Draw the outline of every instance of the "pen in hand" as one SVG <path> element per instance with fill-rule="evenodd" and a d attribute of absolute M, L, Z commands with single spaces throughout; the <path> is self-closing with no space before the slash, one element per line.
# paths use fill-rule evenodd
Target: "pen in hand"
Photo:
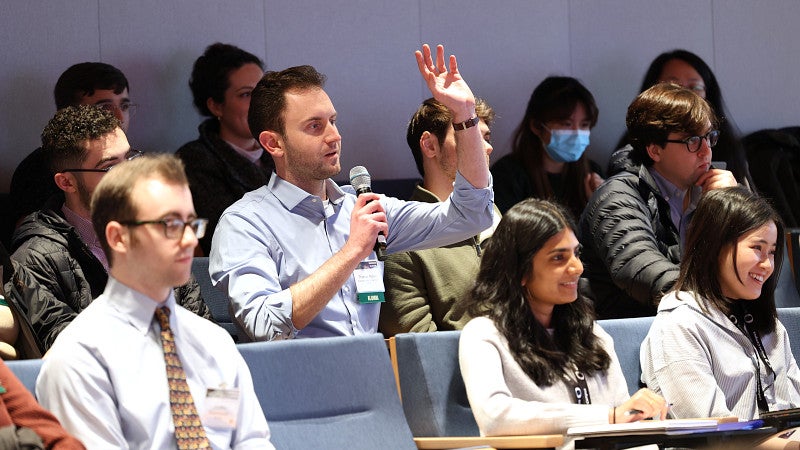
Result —
<path fill-rule="evenodd" d="M 625 416 L 631 416 L 639 414 L 644 414 L 644 411 L 637 409 L 631 409 L 624 412 Z M 674 405 L 670 402 L 667 406 L 667 413 L 669 413 L 669 411 L 672 407 Z"/>

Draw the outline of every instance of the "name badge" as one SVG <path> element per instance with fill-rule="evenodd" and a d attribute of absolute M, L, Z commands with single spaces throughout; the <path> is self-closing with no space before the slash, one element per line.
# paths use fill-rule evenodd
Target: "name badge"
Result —
<path fill-rule="evenodd" d="M 385 301 L 385 288 L 383 282 L 383 275 L 378 262 L 374 261 L 362 261 L 358 266 L 354 272 L 358 301 L 363 304 L 380 303 Z"/>
<path fill-rule="evenodd" d="M 232 430 L 236 428 L 239 405 L 239 389 L 208 388 L 204 406 L 204 410 L 201 420 L 204 425 L 212 428 L 224 430 Z"/>

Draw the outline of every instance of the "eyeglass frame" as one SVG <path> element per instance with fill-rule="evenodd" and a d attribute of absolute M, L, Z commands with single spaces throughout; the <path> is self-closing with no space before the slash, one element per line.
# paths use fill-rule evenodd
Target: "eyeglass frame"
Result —
<path fill-rule="evenodd" d="M 60 170 L 59 173 L 76 172 L 104 173 L 106 173 L 120 163 L 118 163 L 112 165 L 105 168 L 97 169 L 71 168 Z M 138 158 L 146 154 L 140 150 L 132 149 L 126 153 L 125 161 L 130 161 L 131 160 Z M 123 161 L 119 161 L 122 163 Z"/>
<path fill-rule="evenodd" d="M 158 220 L 144 220 L 140 221 L 134 220 L 118 222 L 122 225 L 130 227 L 135 227 L 150 224 L 161 224 L 164 228 L 164 234 L 167 239 L 179 239 L 183 237 L 187 226 L 192 229 L 197 239 L 204 238 L 209 220 L 204 218 L 195 218 L 187 221 L 177 218 L 165 218 Z M 176 228 L 172 228 L 176 234 L 170 237 L 170 226 L 177 226 L 178 223 L 183 224 L 179 232 Z"/>
<path fill-rule="evenodd" d="M 712 130 L 704 135 L 700 136 L 691 136 L 686 138 L 682 140 L 676 140 L 666 139 L 665 142 L 670 143 L 681 143 L 686 145 L 687 151 L 691 153 L 696 153 L 701 149 L 702 145 L 702 141 L 705 140 L 708 144 L 709 148 L 713 148 L 718 142 L 720 134 L 720 130 Z M 698 139 L 698 143 L 696 148 L 692 150 L 689 144 L 689 142 L 694 139 Z M 714 135 L 714 140 L 712 144 L 712 135 Z"/>
<path fill-rule="evenodd" d="M 123 113 L 128 113 L 129 117 L 134 115 L 136 110 L 139 105 L 135 103 L 127 102 L 119 105 L 112 103 L 97 103 L 93 106 L 95 106 L 113 114 L 117 110 Z"/>

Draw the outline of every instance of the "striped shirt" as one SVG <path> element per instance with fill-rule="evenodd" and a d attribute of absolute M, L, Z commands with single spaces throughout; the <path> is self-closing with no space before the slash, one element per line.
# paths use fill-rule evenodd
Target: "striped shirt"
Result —
<path fill-rule="evenodd" d="M 671 412 L 677 418 L 733 416 L 748 420 L 758 418 L 759 413 L 756 401 L 758 385 L 756 377 L 760 376 L 763 389 L 770 410 L 800 407 L 800 371 L 792 354 L 786 329 L 778 320 L 774 332 L 760 337 L 775 375 L 769 373 L 750 340 L 720 311 L 708 305 L 708 315 L 701 310 L 696 296 L 690 292 L 670 292 L 661 300 L 656 317 L 648 334 L 642 343 L 640 355 L 643 382 L 673 405 Z"/>

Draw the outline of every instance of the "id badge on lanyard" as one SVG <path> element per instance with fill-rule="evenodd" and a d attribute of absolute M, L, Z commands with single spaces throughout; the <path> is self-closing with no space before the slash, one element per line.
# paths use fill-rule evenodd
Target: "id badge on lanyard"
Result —
<path fill-rule="evenodd" d="M 385 301 L 385 290 L 383 280 L 383 274 L 380 268 L 378 261 L 372 260 L 369 260 L 360 262 L 354 273 L 354 277 L 356 286 L 358 302 L 363 304 L 380 303 Z"/>
<path fill-rule="evenodd" d="M 565 382 L 570 386 L 572 392 L 573 402 L 577 404 L 591 404 L 591 399 L 587 382 L 583 373 L 577 369 L 572 372 L 564 375 Z"/>

